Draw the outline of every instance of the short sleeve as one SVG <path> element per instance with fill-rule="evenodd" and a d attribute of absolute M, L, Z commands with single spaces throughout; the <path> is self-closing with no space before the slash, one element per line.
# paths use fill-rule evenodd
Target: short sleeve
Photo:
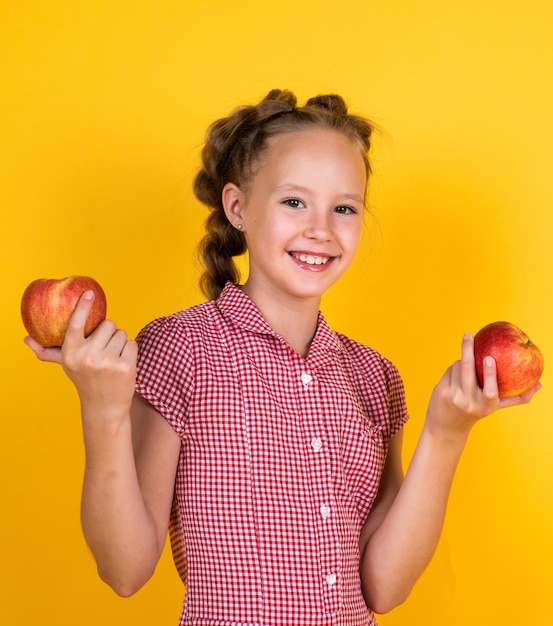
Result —
<path fill-rule="evenodd" d="M 386 359 L 382 357 L 383 369 L 386 378 L 388 409 L 389 420 L 388 423 L 388 432 L 386 433 L 388 440 L 403 427 L 408 420 L 408 414 L 403 381 L 396 366 Z"/>
<path fill-rule="evenodd" d="M 397 367 L 377 351 L 340 334 L 335 334 L 343 348 L 343 354 L 347 356 L 345 363 L 347 373 L 353 383 L 362 406 L 373 422 L 381 432 L 386 446 L 394 434 L 398 432 L 408 420 L 408 414 L 403 381 Z"/>
<path fill-rule="evenodd" d="M 137 366 L 136 392 L 149 402 L 169 423 L 182 439 L 186 417 L 194 384 L 194 361 L 190 343 L 187 338 L 184 326 L 177 316 L 170 316 L 156 319 L 140 331 L 136 339 L 139 347 Z"/>

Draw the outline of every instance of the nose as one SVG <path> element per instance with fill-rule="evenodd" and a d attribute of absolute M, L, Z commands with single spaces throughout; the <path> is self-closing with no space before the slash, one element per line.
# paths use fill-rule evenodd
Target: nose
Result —
<path fill-rule="evenodd" d="M 324 241 L 329 241 L 332 237 L 332 229 L 329 216 L 325 213 L 315 211 L 309 215 L 304 231 L 306 237 L 313 240 Z"/>

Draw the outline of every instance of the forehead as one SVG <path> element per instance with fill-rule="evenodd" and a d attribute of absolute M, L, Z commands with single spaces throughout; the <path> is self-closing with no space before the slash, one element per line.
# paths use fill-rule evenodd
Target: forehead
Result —
<path fill-rule="evenodd" d="M 339 177 L 347 179 L 354 185 L 366 185 L 366 166 L 362 150 L 358 142 L 342 133 L 328 129 L 314 128 L 283 133 L 272 138 L 268 141 L 267 148 L 259 165 L 258 174 L 281 176 L 293 176 L 313 174 L 319 176 L 326 174 L 332 178 Z"/>
<path fill-rule="evenodd" d="M 362 159 L 362 152 L 358 142 L 343 133 L 335 130 L 317 127 L 284 132 L 269 138 L 267 144 L 267 150 L 271 152 L 277 151 L 281 153 L 309 151 L 310 149 L 321 150 L 326 153 L 331 153 L 343 151 L 343 150 L 356 152 Z"/>

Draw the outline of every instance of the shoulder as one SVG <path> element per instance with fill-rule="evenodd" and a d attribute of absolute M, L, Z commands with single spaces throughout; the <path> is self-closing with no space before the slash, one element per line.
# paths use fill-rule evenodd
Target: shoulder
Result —
<path fill-rule="evenodd" d="M 213 318 L 216 313 L 216 308 L 213 302 L 209 301 L 174 313 L 170 315 L 158 317 L 141 329 L 136 338 L 140 351 L 145 350 L 148 345 L 154 343 L 174 344 L 187 343 L 196 335 L 203 332 L 213 324 Z"/>
<path fill-rule="evenodd" d="M 334 333 L 341 351 L 343 366 L 357 391 L 365 408 L 377 421 L 387 441 L 401 428 L 408 418 L 408 414 L 403 381 L 397 368 L 392 362 L 373 349 L 339 333 Z"/>
<path fill-rule="evenodd" d="M 395 378 L 401 378 L 395 365 L 384 356 L 376 350 L 338 332 L 334 332 L 336 340 L 342 351 L 353 367 L 358 368 L 367 374 L 371 373 L 374 375 L 381 373 L 388 382 Z"/>
<path fill-rule="evenodd" d="M 185 417 L 193 400 L 196 388 L 197 373 L 208 359 L 205 348 L 210 342 L 205 340 L 206 328 L 210 328 L 214 306 L 211 301 L 162 317 L 156 318 L 140 331 L 136 339 L 139 347 L 137 364 L 136 391 L 166 419 L 180 436 L 184 434 Z"/>
<path fill-rule="evenodd" d="M 143 386 L 167 385 L 169 380 L 178 382 L 178 386 L 189 388 L 193 385 L 193 377 L 188 375 L 207 359 L 205 346 L 210 345 L 210 341 L 205 339 L 211 328 L 215 326 L 213 320 L 216 310 L 213 302 L 206 302 L 172 314 L 154 319 L 139 332 L 136 338 L 138 344 L 137 377 L 139 383 Z"/>

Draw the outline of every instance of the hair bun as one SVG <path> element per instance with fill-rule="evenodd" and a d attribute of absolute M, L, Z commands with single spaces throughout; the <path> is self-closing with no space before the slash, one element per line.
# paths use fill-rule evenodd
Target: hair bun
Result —
<path fill-rule="evenodd" d="M 311 98 L 307 101 L 306 106 L 314 106 L 323 108 L 339 116 L 346 116 L 348 112 L 347 106 L 344 100 L 341 96 L 334 94 L 328 94 L 324 95 L 320 95 Z"/>
<path fill-rule="evenodd" d="M 287 90 L 273 89 L 267 95 L 264 99 L 264 101 L 275 101 L 283 103 L 288 105 L 292 108 L 296 107 L 297 102 L 297 98 L 291 91 Z"/>

